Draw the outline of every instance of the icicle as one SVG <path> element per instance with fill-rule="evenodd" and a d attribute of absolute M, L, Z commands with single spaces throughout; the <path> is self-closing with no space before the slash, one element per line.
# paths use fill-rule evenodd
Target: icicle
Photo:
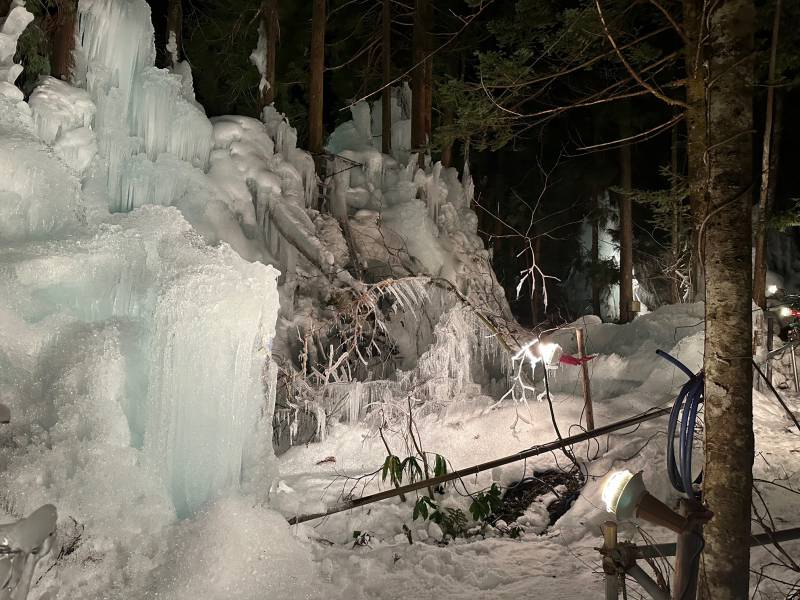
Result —
<path fill-rule="evenodd" d="M 363 391 L 361 382 L 354 382 L 349 386 L 350 388 L 348 396 L 348 406 L 349 410 L 348 415 L 348 422 L 354 424 L 359 421 L 362 404 Z"/>

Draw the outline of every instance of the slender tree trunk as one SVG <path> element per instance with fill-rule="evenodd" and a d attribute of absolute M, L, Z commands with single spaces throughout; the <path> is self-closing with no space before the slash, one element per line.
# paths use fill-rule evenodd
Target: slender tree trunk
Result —
<path fill-rule="evenodd" d="M 272 104 L 275 99 L 276 73 L 276 61 L 279 32 L 279 13 L 278 0 L 262 0 L 260 32 L 266 39 L 265 73 L 266 85 L 261 91 L 259 99 L 259 113 L 262 113 L 264 108 Z"/>
<path fill-rule="evenodd" d="M 619 233 L 620 247 L 620 280 L 619 303 L 619 320 L 622 324 L 632 320 L 634 316 L 632 311 L 633 299 L 633 247 L 632 198 L 632 166 L 631 147 L 628 143 L 620 147 L 621 184 L 623 191 L 619 196 L 619 205 L 620 227 Z M 623 139 L 630 136 L 630 115 L 626 114 L 623 119 L 622 134 Z"/>
<path fill-rule="evenodd" d="M 703 497 L 714 516 L 706 528 L 700 587 L 701 597 L 710 600 L 741 600 L 749 597 L 749 552 L 754 447 L 752 411 L 752 318 L 751 305 L 752 283 L 751 253 L 752 241 L 751 210 L 753 198 L 752 147 L 753 117 L 753 42 L 755 14 L 752 0 L 729 0 L 716 4 L 710 15 L 709 114 L 708 126 L 710 141 L 707 152 L 709 179 L 707 219 L 703 232 L 702 246 L 705 260 L 706 296 L 704 369 L 705 373 L 705 459 Z"/>
<path fill-rule="evenodd" d="M 773 121 L 773 130 L 771 160 L 771 168 L 767 193 L 767 214 L 771 216 L 774 203 L 780 164 L 780 148 L 782 140 L 784 116 L 784 101 L 785 95 L 783 90 L 779 90 L 776 94 Z"/>
<path fill-rule="evenodd" d="M 600 269 L 599 246 L 600 220 L 600 212 L 599 191 L 595 190 L 592 197 L 593 206 L 592 213 L 592 229 L 591 252 L 592 275 L 591 288 L 593 313 L 597 316 L 602 318 L 601 295 Z"/>
<path fill-rule="evenodd" d="M 382 152 L 385 154 L 391 154 L 392 120 L 391 107 L 392 87 L 387 84 L 392 80 L 391 73 L 391 0 L 383 0 L 382 13 L 382 58 L 383 80 L 385 87 L 382 92 Z"/>
<path fill-rule="evenodd" d="M 412 72 L 412 107 L 411 130 L 411 150 L 419 153 L 420 166 L 424 165 L 424 153 L 430 138 L 431 130 L 431 89 L 432 59 L 426 59 L 430 51 L 431 17 L 432 13 L 430 0 L 415 0 L 413 40 L 413 62 L 415 66 Z"/>
<path fill-rule="evenodd" d="M 170 67 L 174 69 L 183 57 L 182 31 L 183 17 L 183 13 L 182 0 L 169 0 L 167 19 L 167 42 L 169 47 L 174 35 L 174 39 L 175 47 L 168 50 Z"/>
<path fill-rule="evenodd" d="M 684 30 L 688 41 L 685 48 L 687 109 L 686 107 L 688 182 L 690 206 L 693 226 L 691 238 L 691 257 L 690 262 L 691 300 L 701 302 L 704 298 L 704 278 L 699 236 L 701 226 L 706 215 L 704 211 L 705 202 L 704 198 L 708 180 L 708 174 L 704 155 L 707 144 L 707 123 L 704 63 L 705 59 L 704 40 L 706 34 L 703 17 L 703 10 L 706 0 L 684 0 Z"/>
<path fill-rule="evenodd" d="M 53 52 L 51 62 L 51 73 L 53 77 L 66 81 L 70 80 L 74 66 L 73 51 L 75 47 L 77 4 L 77 0 L 60 0 L 57 6 L 57 12 L 55 20 L 55 29 L 53 35 Z"/>
<path fill-rule="evenodd" d="M 776 0 L 775 12 L 773 25 L 769 65 L 765 125 L 763 144 L 758 216 L 756 229 L 754 267 L 753 300 L 761 307 L 766 309 L 766 273 L 767 269 L 765 248 L 767 232 L 767 224 L 770 217 L 769 192 L 772 175 L 772 161 L 774 117 L 775 75 L 777 49 L 781 10 L 781 0 Z"/>
<path fill-rule="evenodd" d="M 454 140 L 448 136 L 442 147 L 441 158 L 442 165 L 447 168 L 451 167 L 453 164 L 453 154 Z M 444 124 L 448 126 L 452 126 L 454 119 L 453 109 L 448 106 L 444 108 Z"/>
<path fill-rule="evenodd" d="M 670 256 L 670 260 L 673 271 L 670 275 L 671 287 L 671 302 L 676 305 L 682 301 L 679 273 L 680 245 L 680 225 L 681 201 L 677 196 L 677 179 L 679 171 L 678 158 L 678 128 L 673 126 L 671 138 L 671 173 L 672 177 L 671 188 L 671 196 L 672 200 L 671 213 Z"/>
<path fill-rule="evenodd" d="M 311 153 L 318 159 L 323 149 L 323 88 L 326 17 L 326 0 L 313 0 L 312 30 L 311 43 L 309 101 L 309 145 Z M 322 161 L 317 160 L 318 170 Z"/>
<path fill-rule="evenodd" d="M 531 310 L 532 326 L 535 326 L 541 322 L 546 315 L 542 315 L 544 306 L 543 301 L 543 297 L 542 282 L 538 282 L 531 296 Z M 538 265 L 542 254 L 541 246 L 542 244 L 542 236 L 537 236 L 534 227 L 530 233 L 535 236 L 533 248 L 534 259 Z"/>

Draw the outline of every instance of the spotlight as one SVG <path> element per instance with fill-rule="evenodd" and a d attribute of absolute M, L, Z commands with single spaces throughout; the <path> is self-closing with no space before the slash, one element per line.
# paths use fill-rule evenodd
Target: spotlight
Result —
<path fill-rule="evenodd" d="M 787 318 L 793 316 L 793 311 L 789 306 L 784 306 L 780 308 L 779 315 L 782 317 Z"/>
<path fill-rule="evenodd" d="M 624 470 L 613 473 L 605 483 L 602 493 L 602 499 L 608 511 L 614 513 L 619 520 L 628 520 L 634 517 L 638 517 L 649 522 L 665 527 L 677 533 L 683 533 L 687 528 L 687 520 L 650 494 L 645 487 L 641 472 L 634 475 L 630 471 Z"/>
<path fill-rule="evenodd" d="M 773 284 L 770 285 L 766 287 L 767 295 L 771 296 L 775 295 L 778 291 L 779 289 L 777 285 Z"/>

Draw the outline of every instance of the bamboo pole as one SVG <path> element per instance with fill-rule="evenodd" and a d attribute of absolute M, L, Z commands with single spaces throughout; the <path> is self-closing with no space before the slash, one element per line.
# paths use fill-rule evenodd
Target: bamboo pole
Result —
<path fill-rule="evenodd" d="M 800 539 L 800 526 L 786 530 L 773 532 L 762 533 L 751 536 L 750 547 L 761 546 L 776 542 L 778 543 L 796 540 Z M 677 543 L 664 543 L 660 544 L 633 547 L 633 552 L 636 559 L 659 558 L 671 556 L 675 556 L 677 547 Z"/>
<path fill-rule="evenodd" d="M 420 481 L 394 489 L 386 490 L 332 506 L 322 512 L 296 516 L 289 519 L 289 524 L 296 524 L 323 517 L 373 503 L 396 496 L 429 487 L 435 487 L 443 483 L 516 462 L 589 440 L 597 437 L 669 414 L 672 408 L 659 408 L 599 428 L 590 432 L 584 432 L 568 437 L 524 450 L 515 454 L 455 471 L 447 474 Z"/>

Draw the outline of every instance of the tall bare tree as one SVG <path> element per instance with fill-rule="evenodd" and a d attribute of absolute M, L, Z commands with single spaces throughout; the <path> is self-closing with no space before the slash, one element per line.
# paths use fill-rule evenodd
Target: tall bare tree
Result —
<path fill-rule="evenodd" d="M 774 163 L 778 153 L 773 158 L 773 149 L 777 150 L 773 142 L 773 133 L 776 125 L 775 110 L 775 79 L 777 51 L 782 0 L 776 0 L 773 24 L 768 73 L 765 125 L 763 144 L 758 216 L 755 244 L 753 299 L 761 308 L 766 308 L 766 251 L 767 226 L 771 211 L 771 203 L 770 186 L 772 182 L 775 167 Z"/>
<path fill-rule="evenodd" d="M 632 320 L 634 316 L 632 312 L 633 300 L 633 231 L 632 208 L 632 166 L 631 147 L 630 143 L 624 143 L 620 149 L 620 165 L 622 194 L 619 194 L 619 213 L 620 221 L 619 230 L 620 254 L 619 322 L 626 323 Z M 620 136 L 624 139 L 631 135 L 629 106 L 625 106 L 625 111 Z"/>
<path fill-rule="evenodd" d="M 323 88 L 325 47 L 326 15 L 326 0 L 313 0 L 311 44 L 309 93 L 309 146 L 311 153 L 318 157 L 322 153 L 324 132 L 323 123 Z M 322 162 L 317 160 L 318 165 Z"/>
<path fill-rule="evenodd" d="M 431 39 L 432 23 L 432 11 L 431 0 L 415 0 L 413 39 L 412 41 L 413 49 L 412 94 L 411 145 L 413 151 L 419 152 L 420 164 L 425 160 L 423 155 L 431 136 L 432 75 Z"/>
<path fill-rule="evenodd" d="M 62 80 L 70 80 L 74 66 L 73 52 L 75 47 L 77 8 L 77 0 L 59 0 L 54 22 L 53 43 L 53 48 L 51 60 L 51 74 L 55 77 Z"/>
<path fill-rule="evenodd" d="M 671 302 L 676 305 L 682 301 L 681 282 L 677 272 L 680 259 L 681 249 L 681 201 L 678 197 L 677 189 L 680 170 L 678 158 L 678 127 L 673 127 L 671 134 L 671 158 L 670 162 L 671 184 L 671 198 L 672 202 L 671 209 L 670 246 L 670 264 L 675 271 L 671 275 L 670 279 L 671 285 Z"/>
<path fill-rule="evenodd" d="M 391 109 L 392 87 L 388 85 L 391 80 L 391 20 L 392 16 L 391 4 L 391 0 L 383 0 L 382 9 L 382 36 L 381 40 L 382 56 L 382 71 L 383 83 L 386 87 L 382 90 L 382 152 L 388 155 L 391 151 L 392 121 Z"/>
<path fill-rule="evenodd" d="M 683 5 L 684 11 L 683 28 L 685 36 L 686 94 L 686 103 L 685 114 L 687 130 L 687 143 L 686 148 L 688 168 L 688 185 L 693 227 L 691 238 L 692 257 L 691 266 L 692 300 L 703 300 L 704 290 L 703 266 L 699 251 L 700 243 L 699 236 L 704 216 L 702 208 L 704 201 L 704 192 L 708 178 L 704 153 L 707 146 L 707 124 L 705 88 L 705 41 L 706 33 L 703 12 L 706 0 L 684 0 Z"/>
<path fill-rule="evenodd" d="M 276 60 L 279 31 L 279 11 L 278 0 L 262 0 L 260 13 L 261 21 L 259 35 L 264 36 L 266 44 L 265 50 L 266 54 L 264 58 L 265 71 L 264 75 L 267 85 L 262 88 L 259 99 L 259 114 L 267 106 L 273 103 L 275 98 L 276 72 Z"/>
<path fill-rule="evenodd" d="M 754 445 L 752 412 L 751 211 L 753 196 L 752 158 L 753 107 L 753 61 L 755 12 L 752 0 L 725 0 L 712 5 L 709 16 L 709 72 L 707 82 L 709 144 L 706 148 L 708 179 L 700 238 L 704 259 L 706 289 L 704 369 L 705 375 L 705 461 L 703 496 L 714 516 L 706 528 L 700 587 L 701 597 L 710 600 L 737 600 L 749 597 L 749 552 Z"/>
<path fill-rule="evenodd" d="M 183 31 L 183 11 L 182 0 L 169 0 L 167 15 L 167 40 L 169 45 L 174 41 L 175 47 L 169 49 L 169 55 L 168 59 L 170 67 L 175 68 L 182 59 L 183 55 L 183 43 L 182 39 Z"/>

